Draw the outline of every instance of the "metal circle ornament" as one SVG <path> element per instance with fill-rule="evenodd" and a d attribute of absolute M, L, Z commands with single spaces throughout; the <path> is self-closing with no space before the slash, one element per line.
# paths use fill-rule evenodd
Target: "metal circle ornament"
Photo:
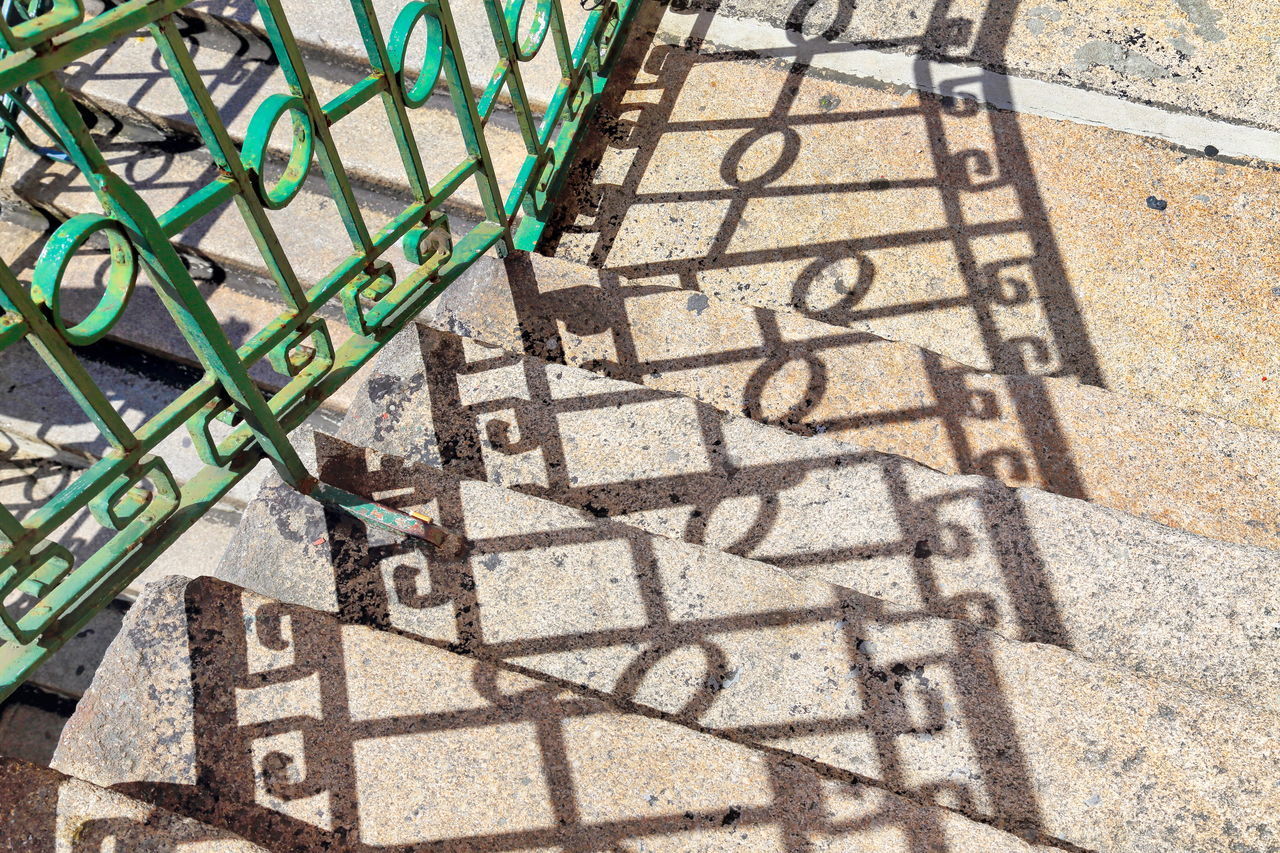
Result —
<path fill-rule="evenodd" d="M 444 34 L 435 3 L 419 2 L 407 4 L 397 18 L 393 26 L 389 47 L 392 69 L 403 90 L 405 104 L 410 107 L 419 107 L 429 98 L 441 73 L 444 54 Z M 424 22 L 426 29 L 426 46 L 422 67 L 412 87 L 405 87 L 408 49 L 411 39 L 420 21 Z"/>
<path fill-rule="evenodd" d="M 55 326 L 69 343 L 82 346 L 97 342 L 110 330 L 125 309 L 136 284 L 138 269 L 137 252 L 122 225 L 113 219 L 97 214 L 80 214 L 66 221 L 47 242 L 37 262 L 33 276 L 32 300 L 47 308 Z M 71 258 L 96 233 L 105 233 L 109 244 L 110 258 L 105 289 L 98 303 L 86 317 L 69 327 L 61 313 L 61 291 Z"/>
<path fill-rule="evenodd" d="M 552 14 L 552 0 L 535 0 L 535 6 L 529 31 L 523 38 L 519 38 L 519 23 L 527 0 L 514 0 L 506 11 L 506 18 L 509 30 L 512 33 L 516 59 L 521 62 L 527 62 L 534 58 L 542 47 L 549 30 Z"/>
<path fill-rule="evenodd" d="M 300 97 L 278 93 L 264 100 L 252 118 L 244 144 L 244 162 L 254 183 L 256 191 L 264 206 L 277 210 L 286 206 L 296 197 L 307 177 L 314 149 L 314 130 L 305 104 Z M 273 186 L 268 186 L 264 173 L 267 150 L 276 125 L 287 112 L 293 122 L 293 138 L 289 159 L 283 172 Z"/>

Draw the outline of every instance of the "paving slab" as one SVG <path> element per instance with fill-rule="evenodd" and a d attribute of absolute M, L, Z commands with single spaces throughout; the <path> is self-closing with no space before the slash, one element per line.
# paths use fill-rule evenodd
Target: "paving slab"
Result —
<path fill-rule="evenodd" d="M 406 509 L 422 510 L 466 537 L 471 551 L 459 559 L 356 525 L 269 487 L 250 510 L 219 574 L 278 598 L 338 613 L 342 619 L 423 637 L 580 685 L 743 742 L 777 748 L 983 820 L 1091 849 L 1155 849 L 1218 850 L 1230 828 L 1271 823 L 1280 804 L 1273 780 L 1273 710 L 1120 670 L 1049 645 L 1013 642 L 971 623 L 942 619 L 827 583 L 800 579 L 754 561 L 659 537 L 488 483 L 452 480 L 426 465 L 338 448 L 324 469 L 326 478 Z"/>
<path fill-rule="evenodd" d="M 1014 639 L 1059 645 L 1091 658 L 1216 692 L 1237 695 L 1279 711 L 1280 600 L 1271 581 L 1280 570 L 1280 552 L 1207 539 L 1102 507 L 1030 488 L 1010 489 L 986 477 L 946 475 L 905 459 L 854 446 L 833 435 L 800 436 L 669 393 L 484 346 L 419 326 L 417 341 L 406 335 L 389 346 L 339 432 L 344 441 L 636 525 L 646 531 L 730 552 L 940 616 L 973 621 Z M 244 546 L 244 529 L 228 554 Z M 268 541 L 273 531 L 251 528 Z"/>
<path fill-rule="evenodd" d="M 1068 377 L 1263 428 L 1280 423 L 1275 347 L 1277 258 L 1267 245 L 1277 215 L 1274 170 L 1175 149 L 1157 141 L 1096 127 L 987 109 L 970 101 L 843 81 L 711 48 L 699 53 L 657 44 L 598 120 L 600 151 L 584 164 L 581 182 L 569 189 L 579 212 L 567 222 L 556 255 L 642 282 L 675 285 L 913 343 L 981 370 Z"/>
<path fill-rule="evenodd" d="M 264 849 L 237 836 L 164 811 L 125 796 L 57 772 L 11 759 L 0 758 L 0 850 L 10 853 L 31 853 L 80 849 L 106 849 L 136 851 L 140 853 L 175 853 L 180 850 L 192 853 L 249 853 Z"/>
<path fill-rule="evenodd" d="M 1173 110 L 1209 115 L 1236 122 L 1280 129 L 1280 80 L 1275 73 L 1280 35 L 1280 5 L 1273 0 L 1242 4 L 1225 3 L 1220 0 L 1176 0 L 1137 4 L 1103 0 L 1045 0 L 1041 2 L 1009 3 L 986 0 L 894 0 L 868 5 L 819 0 L 777 4 L 761 0 L 689 0 L 674 14 L 705 19 L 714 17 L 757 21 L 789 32 L 798 58 L 829 52 L 876 49 L 975 64 L 989 69 L 1095 90 Z"/>
<path fill-rule="evenodd" d="M 110 652 L 109 661 L 67 728 L 55 766 L 241 835 L 274 850 L 349 850 L 431 844 L 440 849 L 515 849 L 776 850 L 857 851 L 1030 850 L 1028 843 L 947 810 L 922 806 L 868 785 L 825 778 L 807 766 L 648 716 L 626 713 L 596 699 L 411 639 L 351 624 L 209 579 L 170 580 L 151 586 Z"/>
<path fill-rule="evenodd" d="M 452 287 L 423 315 L 431 325 L 482 341 L 693 398 L 730 413 L 741 414 L 806 435 L 817 435 L 913 459 L 945 473 L 979 473 L 1015 486 L 1033 486 L 1230 542 L 1280 548 L 1280 523 L 1273 499 L 1280 487 L 1280 434 L 1243 427 L 1218 417 L 1176 409 L 1149 398 L 1084 386 L 1073 378 L 985 374 L 918 347 L 783 312 L 751 307 L 704 293 L 621 279 L 557 260 L 529 254 Z"/>
<path fill-rule="evenodd" d="M 697 43 L 798 63 L 842 76 L 984 103 L 1000 109 L 1099 126 L 1162 140 L 1187 150 L 1203 151 L 1211 143 L 1222 157 L 1275 163 L 1280 156 L 1280 131 L 1228 122 L 1211 116 L 1181 111 L 1181 105 L 1160 106 L 1132 100 L 1103 90 L 1081 88 L 1053 79 L 1040 79 L 975 67 L 970 63 L 931 58 L 914 52 L 840 44 L 820 35 L 801 38 L 794 32 L 761 21 L 668 8 L 657 27 L 656 39 L 674 45 Z"/>

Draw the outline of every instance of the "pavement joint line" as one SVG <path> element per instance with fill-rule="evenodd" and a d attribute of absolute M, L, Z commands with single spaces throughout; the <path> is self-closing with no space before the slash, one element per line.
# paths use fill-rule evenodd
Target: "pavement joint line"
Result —
<path fill-rule="evenodd" d="M 1280 164 L 1280 132 L 1175 111 L 1069 85 L 998 73 L 979 66 L 925 59 L 912 54 L 860 48 L 855 45 L 832 42 L 821 37 L 810 38 L 757 21 L 694 13 L 669 10 L 658 25 L 658 40 L 683 43 L 692 36 L 711 46 L 747 51 L 764 58 L 784 59 L 850 78 L 946 96 L 970 99 L 1000 109 L 1104 128 L 1161 140 L 1187 150 L 1206 153 L 1216 158 Z"/>

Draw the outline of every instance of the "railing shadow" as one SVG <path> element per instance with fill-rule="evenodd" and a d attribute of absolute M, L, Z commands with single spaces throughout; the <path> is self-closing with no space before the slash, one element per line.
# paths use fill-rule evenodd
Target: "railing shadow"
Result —
<path fill-rule="evenodd" d="M 594 145 L 585 152 L 562 219 L 557 254 L 599 268 L 602 287 L 626 295 L 616 284 L 672 286 L 920 344 L 982 370 L 1015 376 L 1066 377 L 1102 387 L 1102 371 L 1064 268 L 1016 114 L 981 107 L 968 97 L 871 93 L 860 105 L 841 105 L 810 65 L 825 53 L 922 43 L 934 51 L 951 39 L 980 42 L 989 54 L 1005 41 L 1017 1 L 991 0 L 978 21 L 954 17 L 947 2 L 938 2 L 919 33 L 867 44 L 843 33 L 849 9 L 798 3 L 787 24 L 794 51 L 769 50 L 775 70 L 734 64 L 749 99 L 728 91 L 715 66 L 750 57 L 702 42 L 716 15 L 715 4 L 698 4 L 684 47 L 655 44 L 602 109 Z M 779 421 L 792 428 L 842 432 L 858 443 L 900 453 L 892 435 L 873 428 L 886 423 L 933 425 L 949 446 L 924 461 L 944 470 L 981 474 L 1074 497 L 1090 497 L 1048 394 L 1029 378 L 1007 384 L 922 362 L 909 382 L 930 390 L 935 404 L 912 411 L 846 411 L 847 421 L 830 422 L 819 414 L 824 391 L 821 345 L 808 344 L 807 365 L 797 356 L 789 366 L 811 377 Z M 575 307 L 563 292 L 547 298 L 533 286 L 520 321 L 572 324 Z M 1016 422 L 1021 435 L 1015 445 L 994 444 L 985 426 L 1002 418 Z M 618 360 L 640 375 L 654 368 L 623 342 L 616 345 Z M 1000 77 L 976 71 L 972 84 L 999 103 Z M 742 407 L 754 415 L 760 411 L 758 389 L 743 388 Z M 920 91 L 936 88 L 927 62 L 916 64 Z M 847 41 L 826 42 L 814 10 L 831 18 L 827 31 Z M 625 309 L 611 327 L 615 337 L 627 337 Z"/>
<path fill-rule="evenodd" d="M 468 533 L 469 551 L 448 556 L 420 542 L 398 539 L 279 487 L 262 495 L 287 541 L 288 565 L 259 566 L 259 588 L 333 589 L 339 620 L 205 580 L 186 587 L 183 605 L 191 670 L 190 783 L 135 780 L 114 787 L 276 849 L 621 850 L 641 842 L 662 849 L 805 850 L 884 842 L 904 851 L 941 851 L 975 830 L 998 849 L 1000 833 L 961 821 L 955 810 L 1037 837 L 1037 808 L 1010 721 L 1001 718 L 994 664 L 980 634 L 831 585 L 798 582 L 732 562 L 700 559 L 690 547 L 567 511 L 534 515 L 487 484 L 455 480 L 432 465 L 366 451 L 320 435 L 318 445 L 324 476 L 400 507 L 430 507 L 443 523 Z M 919 767 L 917 750 L 938 740 L 965 760 L 941 773 Z"/>

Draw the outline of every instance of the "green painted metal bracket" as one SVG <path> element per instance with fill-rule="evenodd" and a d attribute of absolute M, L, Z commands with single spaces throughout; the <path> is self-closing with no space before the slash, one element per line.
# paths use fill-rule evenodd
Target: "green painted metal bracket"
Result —
<path fill-rule="evenodd" d="M 83 0 L 5 0 L 0 17 L 0 162 L 13 141 L 72 164 L 95 194 L 104 213 L 72 217 L 55 230 L 43 249 L 28 285 L 0 263 L 0 350 L 30 346 L 99 432 L 108 450 L 66 487 L 24 516 L 0 506 L 0 700 L 124 588 L 264 459 L 293 487 L 369 523 L 446 548 L 462 547 L 462 539 L 429 521 L 315 480 L 290 444 L 289 434 L 373 358 L 390 339 L 486 252 L 535 248 L 549 220 L 575 148 L 604 87 L 638 0 L 602 0 L 573 37 L 557 0 L 482 0 L 499 58 L 479 97 L 473 88 L 448 0 L 406 0 L 386 33 L 370 0 L 349 0 L 368 61 L 368 74 L 327 102 L 319 98 L 280 0 L 255 0 L 257 12 L 289 90 L 265 99 L 252 115 L 243 145 L 231 138 L 174 16 L 193 0 L 121 0 L 99 15 L 87 15 Z M 139 33 L 145 31 L 186 104 L 217 173 L 168 210 L 152 210 L 104 155 L 58 73 L 72 63 Z M 141 424 L 128 424 L 82 363 L 76 350 L 109 335 L 139 288 L 151 287 L 203 368 L 201 379 Z M 282 302 L 280 314 L 239 347 L 233 346 L 171 241 L 181 232 L 217 214 L 232 203 L 247 227 Z M 330 128 L 373 100 L 380 101 L 413 198 L 377 230 L 366 221 Z M 292 204 L 313 172 L 323 179 L 351 246 L 348 256 L 314 283 L 301 279 L 269 214 Z M 438 88 L 447 90 L 466 153 L 457 164 L 426 163 L 408 118 Z M 106 285 L 96 309 L 73 322 L 63 317 L 61 294 L 74 256 L 90 244 L 108 246 Z M 502 192 L 484 130 L 504 90 L 517 119 L 527 153 L 511 187 Z M 522 68 L 550 43 L 563 76 L 541 116 L 528 101 Z M 75 557 L 55 540 L 59 528 L 87 511 L 111 534 L 92 554 Z M 440 205 L 470 180 L 477 186 L 485 218 L 465 233 L 455 234 Z M 204 467 L 184 484 L 176 481 L 165 454 L 166 439 L 183 432 Z M 287 126 L 292 146 L 281 174 L 269 177 L 268 142 Z M 352 334 L 336 347 L 320 309 L 336 304 Z M 249 375 L 263 362 L 283 377 L 283 388 L 268 394 Z M 399 250 L 414 268 L 399 279 L 385 255 Z M 423 40 L 428 50 L 418 73 L 407 51 Z"/>

